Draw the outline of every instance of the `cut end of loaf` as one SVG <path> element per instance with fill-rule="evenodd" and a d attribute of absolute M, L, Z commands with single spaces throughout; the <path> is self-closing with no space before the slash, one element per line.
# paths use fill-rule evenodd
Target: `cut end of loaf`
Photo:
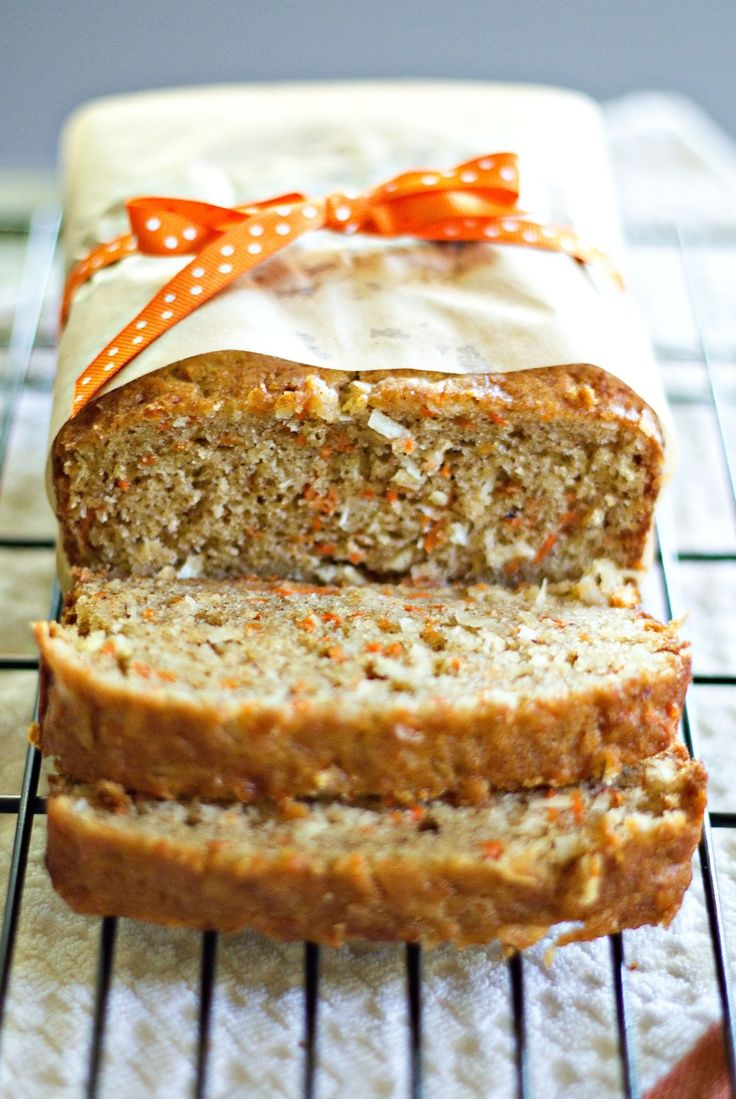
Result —
<path fill-rule="evenodd" d="M 128 574 L 153 574 L 168 566 L 180 576 L 278 575 L 319 582 L 356 582 L 368 578 L 485 579 L 503 583 L 580 577 L 592 560 L 606 557 L 622 568 L 642 567 L 664 460 L 660 432 L 652 411 L 623 384 L 591 367 L 550 368 L 504 375 L 360 374 L 302 368 L 224 351 L 174 365 L 100 398 L 64 427 L 54 446 L 54 476 L 65 550 L 71 563 Z"/>

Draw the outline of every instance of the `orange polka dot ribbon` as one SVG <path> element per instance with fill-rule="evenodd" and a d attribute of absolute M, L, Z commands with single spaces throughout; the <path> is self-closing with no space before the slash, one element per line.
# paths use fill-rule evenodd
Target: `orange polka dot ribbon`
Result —
<path fill-rule="evenodd" d="M 152 342 L 216 294 L 304 234 L 318 229 L 392 237 L 404 236 L 437 241 L 470 241 L 519 245 L 565 254 L 582 263 L 602 266 L 620 286 L 621 276 L 605 254 L 581 240 L 571 229 L 539 224 L 519 209 L 519 168 L 516 154 L 500 153 L 475 158 L 447 171 L 410 171 L 358 195 L 341 192 L 314 198 L 296 192 L 232 209 L 186 199 L 155 197 L 134 198 L 126 204 L 132 232 L 98 246 L 73 268 L 66 284 L 62 312 L 63 324 L 77 289 L 97 271 L 136 252 L 148 255 L 195 255 L 100 352 L 75 382 L 72 417 L 117 373 Z"/>

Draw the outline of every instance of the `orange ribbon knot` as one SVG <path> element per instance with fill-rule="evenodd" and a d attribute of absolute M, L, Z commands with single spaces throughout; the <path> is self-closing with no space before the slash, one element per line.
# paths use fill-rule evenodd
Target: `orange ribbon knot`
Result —
<path fill-rule="evenodd" d="M 573 231 L 532 221 L 519 208 L 519 170 L 516 154 L 500 153 L 479 157 L 447 171 L 414 171 L 401 174 L 369 191 L 356 195 L 340 192 L 317 198 L 295 192 L 232 209 L 186 199 L 151 197 L 134 198 L 126 204 L 132 232 L 95 248 L 72 269 L 63 295 L 62 322 L 66 320 L 74 294 L 95 272 L 136 252 L 148 255 L 195 255 L 104 348 L 76 380 L 72 417 L 121 369 L 162 334 L 233 282 L 304 234 L 318 229 L 392 237 L 405 236 L 434 241 L 475 241 L 521 245 L 565 254 L 580 262 L 601 264 L 620 285 L 620 277 L 607 255 L 580 240 Z"/>

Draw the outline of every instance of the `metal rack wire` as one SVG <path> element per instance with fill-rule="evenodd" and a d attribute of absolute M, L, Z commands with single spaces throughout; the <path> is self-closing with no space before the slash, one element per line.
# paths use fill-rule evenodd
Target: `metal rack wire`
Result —
<path fill-rule="evenodd" d="M 36 341 L 46 289 L 54 257 L 59 221 L 56 209 L 39 210 L 30 221 L 16 311 L 7 350 L 7 364 L 0 394 L 0 485 L 5 468 L 10 433 Z M 20 793 L 0 795 L 0 814 L 15 815 L 16 825 L 0 941 L 0 1043 L 8 994 L 31 835 L 35 817 L 45 812 L 45 800 L 37 795 L 41 765 L 38 751 L 28 748 Z M 699 852 L 721 1010 L 723 1041 L 732 1093 L 736 1097 L 736 1061 L 734 1035 L 736 1008 L 732 991 L 714 854 L 713 829 L 736 829 L 736 813 L 709 811 Z M 701 306 L 692 276 L 690 252 L 697 242 L 673 232 L 630 238 L 633 259 L 638 246 L 669 248 L 677 256 L 688 291 L 691 311 L 699 336 L 698 359 L 707 379 L 707 402 L 712 412 L 736 516 L 736 459 L 729 452 L 723 402 L 701 325 Z M 85 1094 L 90 1099 L 97 1097 L 104 1051 L 108 1001 L 115 976 L 116 918 L 100 920 L 97 973 L 90 1033 Z M 624 935 L 619 934 L 610 937 L 611 993 L 614 1001 L 622 1094 L 631 1099 L 639 1096 L 635 1046 L 629 1009 Z M 208 1092 L 208 1061 L 217 979 L 218 936 L 211 931 L 201 936 L 198 1025 L 193 1093 L 196 1099 L 204 1099 Z M 303 1053 L 302 1094 L 308 1099 L 316 1095 L 319 1070 L 320 947 L 306 942 L 303 963 Z M 411 943 L 405 947 L 408 1079 L 409 1099 L 420 1099 L 423 1091 L 422 950 Z M 507 962 L 515 1051 L 515 1082 L 518 1099 L 528 1099 L 531 1091 L 527 1037 L 528 1003 L 522 955 L 516 955 Z M 736 552 L 679 552 L 667 532 L 660 530 L 656 567 L 660 569 L 667 611 L 675 616 L 681 613 L 680 570 L 684 563 L 707 562 L 715 569 L 722 562 L 736 563 Z M 0 539 L 0 550 L 52 549 L 52 541 L 13 535 Z M 695 675 L 696 685 L 736 687 L 736 668 L 723 675 Z M 697 729 L 693 714 L 686 708 L 682 735 L 691 754 L 698 754 Z M 35 669 L 38 662 L 31 657 L 0 657 L 0 672 Z M 60 597 L 56 587 L 51 598 L 51 617 L 59 613 Z"/>

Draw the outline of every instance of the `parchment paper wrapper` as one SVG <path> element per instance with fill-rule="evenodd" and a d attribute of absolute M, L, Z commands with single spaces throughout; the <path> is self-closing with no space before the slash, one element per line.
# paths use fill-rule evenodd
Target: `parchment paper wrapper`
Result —
<path fill-rule="evenodd" d="M 398 172 L 416 168 L 441 169 L 486 152 L 511 151 L 521 156 L 522 207 L 538 220 L 568 224 L 622 267 L 621 242 L 599 111 L 593 102 L 575 93 L 542 87 L 449 82 L 371 82 L 298 85 L 223 86 L 137 94 L 92 102 L 73 116 L 64 134 L 65 244 L 69 263 L 128 228 L 123 202 L 136 195 L 184 196 L 229 206 L 294 190 L 315 194 L 376 185 Z M 295 243 L 198 309 L 151 345 L 110 381 L 102 393 L 181 359 L 216 350 L 243 350 L 330 369 L 406 369 L 460 373 L 503 372 L 585 362 L 620 377 L 650 405 L 667 431 L 666 406 L 638 309 L 606 274 L 562 256 L 520 247 L 375 239 L 318 231 Z M 70 414 L 74 380 L 98 352 L 188 259 L 133 256 L 96 274 L 77 293 L 61 343 L 51 427 L 52 441 Z"/>

